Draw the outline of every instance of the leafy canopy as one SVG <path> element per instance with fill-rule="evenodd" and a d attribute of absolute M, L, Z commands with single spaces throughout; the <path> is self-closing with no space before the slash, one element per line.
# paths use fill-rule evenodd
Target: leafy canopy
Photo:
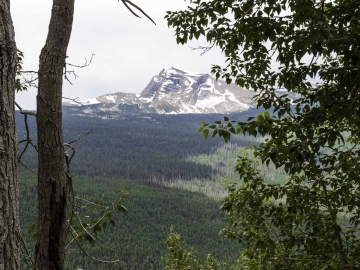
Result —
<path fill-rule="evenodd" d="M 16 73 L 15 88 L 16 92 L 27 91 L 28 85 L 22 81 L 20 76 L 21 76 L 22 67 L 24 55 L 23 51 L 17 50 L 17 58 Z"/>
<path fill-rule="evenodd" d="M 167 247 L 167 252 L 163 258 L 165 265 L 165 270 L 218 270 L 222 269 L 227 270 L 232 269 L 225 264 L 221 265 L 209 254 L 204 258 L 199 258 L 196 251 L 192 247 L 188 248 L 185 241 L 182 238 L 180 234 L 176 233 L 172 226 L 170 229 L 170 233 L 165 242 Z"/>
<path fill-rule="evenodd" d="M 360 269 L 360 244 L 358 227 L 360 222 L 360 155 L 360 99 L 360 0 L 340 0 L 333 1 L 321 0 L 213 0 L 207 1 L 197 0 L 192 2 L 187 10 L 167 13 L 168 24 L 175 29 L 178 43 L 184 44 L 189 40 L 204 36 L 211 46 L 219 46 L 226 57 L 226 67 L 212 66 L 212 72 L 218 77 L 225 78 L 228 83 L 234 82 L 239 86 L 256 91 L 255 99 L 257 107 L 265 110 L 256 117 L 240 122 L 226 118 L 211 125 L 204 123 L 201 129 L 205 136 L 209 134 L 218 135 L 228 141 L 232 134 L 240 134 L 266 137 L 265 141 L 253 149 L 255 156 L 265 164 L 273 163 L 277 167 L 282 167 L 288 175 L 288 181 L 281 185 L 265 183 L 262 175 L 245 155 L 239 155 L 237 169 L 243 185 L 229 184 L 230 195 L 224 202 L 222 209 L 227 215 L 229 226 L 224 232 L 228 237 L 241 241 L 245 247 L 243 257 L 246 267 L 254 269 Z"/>

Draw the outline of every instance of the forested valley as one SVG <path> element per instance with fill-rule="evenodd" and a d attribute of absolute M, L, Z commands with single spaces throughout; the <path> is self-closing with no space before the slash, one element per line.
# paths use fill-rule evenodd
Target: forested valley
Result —
<path fill-rule="evenodd" d="M 204 54 L 216 46 L 225 58 L 224 66 L 213 65 L 210 72 L 217 78 L 255 92 L 253 98 L 255 109 L 232 115 L 169 115 L 139 114 L 134 110 L 116 119 L 106 112 L 96 115 L 75 115 L 62 107 L 64 77 L 68 81 L 67 49 L 72 29 L 75 0 L 54 0 L 47 41 L 40 54 L 39 71 L 22 71 L 22 52 L 17 49 L 8 1 L 0 0 L 2 14 L 0 28 L 1 49 L 0 82 L 0 191 L 2 200 L 0 210 L 0 269 L 16 269 L 23 268 L 46 270 L 114 269 L 285 270 L 320 270 L 360 269 L 360 116 L 360 1 L 287 0 L 245 1 L 193 0 L 185 10 L 166 11 L 167 26 L 175 30 L 176 42 L 183 45 L 200 38 L 207 41 L 208 47 L 197 46 Z M 23 110 L 15 101 L 14 90 L 23 91 L 37 79 L 37 112 Z M 154 20 L 139 7 L 127 0 L 121 0 L 126 8 L 138 18 L 131 6 L 155 24 Z M 18 78 L 23 73 L 38 74 L 27 85 Z M 16 134 L 15 116 L 17 120 L 19 139 Z M 15 104 L 21 112 L 15 113 Z"/>
<path fill-rule="evenodd" d="M 75 195 L 90 201 L 106 203 L 116 199 L 119 195 L 116 191 L 123 189 L 129 193 L 125 205 L 128 210 L 128 217 L 119 213 L 114 214 L 114 227 L 109 223 L 107 227 L 99 233 L 98 241 L 93 245 L 86 241 L 82 244 L 89 255 L 102 260 L 120 260 L 114 263 L 102 263 L 91 260 L 73 243 L 67 254 L 66 269 L 160 269 L 164 267 L 162 259 L 166 250 L 165 241 L 171 226 L 184 237 L 189 245 L 195 247 L 203 257 L 211 253 L 218 261 L 233 262 L 239 258 L 241 246 L 222 237 L 219 233 L 225 226 L 224 216 L 219 210 L 222 196 L 212 196 L 214 189 L 221 194 L 226 194 L 222 181 L 235 171 L 233 163 L 237 151 L 242 147 L 257 143 L 255 139 L 248 137 L 233 138 L 231 151 L 226 149 L 221 139 L 217 138 L 205 140 L 198 130 L 202 120 L 211 121 L 223 116 L 217 115 L 160 115 L 152 114 L 130 115 L 123 120 L 98 118 L 72 115 L 65 110 L 63 119 L 65 142 L 76 140 L 80 136 L 92 131 L 93 132 L 75 142 L 76 153 L 71 166 Z M 34 246 L 34 226 L 36 222 L 37 207 L 36 200 L 36 175 L 30 171 L 36 168 L 36 151 L 30 148 L 23 154 L 22 163 L 28 167 L 20 166 L 20 205 L 23 231 L 29 246 Z M 19 138 L 26 136 L 23 115 L 17 114 Z M 234 119 L 244 119 L 257 113 L 257 109 L 246 112 L 232 115 Z M 28 125 L 33 140 L 36 139 L 34 119 L 28 118 Z M 226 158 L 221 158 L 219 151 L 231 154 Z M 199 185 L 207 185 L 210 189 L 198 189 Z M 211 160 L 206 164 L 200 161 L 205 158 Z M 217 156 L 222 162 L 213 162 Z M 188 190 L 202 191 L 193 192 Z"/>
<path fill-rule="evenodd" d="M 91 131 L 94 131 L 76 143 L 76 157 L 72 165 L 72 173 L 75 175 L 120 177 L 137 181 L 155 179 L 169 181 L 181 178 L 185 180 L 198 179 L 209 179 L 213 175 L 210 166 L 187 161 L 186 158 L 199 154 L 208 154 L 225 143 L 220 139 L 204 140 L 203 136 L 197 132 L 203 121 L 214 121 L 222 116 L 216 115 L 163 115 L 151 114 L 129 115 L 124 120 L 110 119 L 104 119 L 71 115 L 65 112 L 63 119 L 64 141 L 69 142 L 77 139 L 79 135 L 83 135 Z M 23 163 L 30 168 L 36 168 L 36 151 L 30 148 L 23 156 Z M 252 138 L 234 138 L 234 143 L 242 147 L 249 146 L 257 141 Z M 18 115 L 17 122 L 19 126 L 19 138 L 25 137 L 25 131 L 22 116 Z M 254 115 L 258 112 L 254 110 L 233 115 L 234 119 L 246 119 L 250 115 Z M 34 118 L 29 118 L 29 132 L 35 132 L 35 124 Z M 32 140 L 36 140 L 36 133 Z"/>

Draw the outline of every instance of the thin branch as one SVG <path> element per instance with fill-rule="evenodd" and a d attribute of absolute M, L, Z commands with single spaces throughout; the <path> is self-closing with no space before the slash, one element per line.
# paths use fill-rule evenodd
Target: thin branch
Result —
<path fill-rule="evenodd" d="M 89 204 L 102 208 L 106 208 L 106 206 L 101 205 L 87 200 L 79 197 L 75 196 L 76 199 L 82 201 L 87 202 L 85 203 Z"/>
<path fill-rule="evenodd" d="M 78 135 L 77 139 L 74 140 L 66 144 L 74 144 L 75 143 L 84 137 L 92 133 L 94 131 L 91 131 L 87 132 L 88 133 L 82 135 Z"/>
<path fill-rule="evenodd" d="M 209 51 L 215 46 L 215 42 L 210 46 L 209 47 L 203 46 L 198 46 L 197 48 L 189 46 L 190 49 L 193 50 L 203 50 L 203 53 L 202 51 L 201 56 L 208 52 Z"/>
<path fill-rule="evenodd" d="M 20 154 L 18 158 L 19 162 L 20 161 L 22 156 L 25 152 L 26 151 L 29 144 L 29 142 L 31 139 L 30 135 L 29 134 L 29 129 L 27 121 L 27 114 L 24 115 L 24 119 L 26 130 L 26 134 L 27 134 L 26 138 L 26 142 L 27 142 L 23 150 Z"/>
<path fill-rule="evenodd" d="M 31 142 L 33 141 L 29 141 L 26 139 L 19 141 L 18 144 L 25 143 L 23 142 L 28 142 L 30 145 L 34 147 L 37 152 L 38 152 L 38 147 Z"/>
<path fill-rule="evenodd" d="M 62 145 L 65 146 L 69 147 L 69 149 L 65 151 L 66 158 L 68 159 L 67 162 L 67 169 L 69 173 L 70 171 L 70 163 L 72 159 L 75 154 L 75 152 L 76 152 L 74 147 L 71 144 L 65 143 Z M 68 153 L 68 152 L 71 148 L 72 152 L 70 156 Z"/>
<path fill-rule="evenodd" d="M 91 259 L 95 261 L 96 261 L 104 263 L 112 263 L 119 262 L 119 260 L 109 261 L 98 259 L 97 259 L 93 257 L 88 254 L 87 253 L 83 248 L 81 244 L 72 232 L 69 229 L 70 234 L 72 235 L 74 239 L 77 243 L 79 247 L 86 256 Z"/>
<path fill-rule="evenodd" d="M 18 107 L 19 110 L 22 111 L 22 107 L 20 107 L 20 105 L 15 101 L 14 100 L 16 107 Z"/>
<path fill-rule="evenodd" d="M 23 246 L 24 247 L 28 257 L 29 257 L 29 258 L 34 269 L 37 270 L 37 268 L 31 256 L 26 244 L 19 231 L 17 232 L 18 234 L 18 236 Z"/>
<path fill-rule="evenodd" d="M 36 71 L 19 71 L 19 73 L 27 73 L 38 74 L 38 72 Z"/>
<path fill-rule="evenodd" d="M 80 224 L 83 228 L 85 230 L 87 229 L 83 227 L 82 222 L 80 218 L 76 213 L 75 210 L 77 208 L 75 198 L 72 179 L 70 173 L 70 165 L 73 158 L 76 152 L 75 147 L 72 145 L 74 144 L 79 140 L 85 136 L 91 133 L 93 131 L 91 131 L 83 135 L 79 135 L 78 138 L 73 141 L 69 143 L 65 143 L 63 144 L 64 150 L 64 156 L 66 164 L 66 172 L 65 170 L 67 183 L 69 199 L 72 207 L 71 217 L 69 221 L 69 225 L 71 228 L 71 225 L 73 218 L 75 214 L 77 215 L 79 219 Z M 95 240 L 90 233 L 86 231 L 91 237 Z M 65 147 L 69 147 L 68 148 L 65 152 Z"/>
<path fill-rule="evenodd" d="M 73 85 L 72 83 L 67 76 L 67 74 L 73 74 L 75 78 L 75 79 L 79 77 L 77 75 L 74 70 L 68 71 L 65 69 L 67 68 L 65 67 L 70 66 L 78 68 L 84 68 L 88 66 L 92 63 L 92 60 L 95 54 L 93 53 L 91 56 L 89 63 L 86 57 L 85 60 L 85 64 L 83 65 L 76 65 L 68 63 L 65 63 L 64 68 L 65 71 L 63 73 L 65 79 L 72 85 Z"/>
<path fill-rule="evenodd" d="M 118 209 L 118 206 L 121 205 L 121 200 L 120 200 L 115 204 L 116 203 L 112 203 L 112 207 L 110 208 L 109 206 L 105 207 L 105 209 L 108 208 L 109 210 L 103 212 L 102 216 L 96 222 L 91 225 L 87 225 L 89 226 L 86 228 L 84 227 L 81 219 L 79 213 L 75 213 L 78 219 L 83 230 L 77 234 L 77 238 L 85 232 L 91 237 L 95 240 L 96 240 L 88 231 L 92 229 L 103 221 L 104 217 L 105 219 L 107 215 L 112 213 L 113 212 L 117 209 Z M 65 250 L 68 249 L 74 240 L 73 238 L 67 245 L 66 244 Z M 76 238 L 75 240 L 77 240 Z"/>
<path fill-rule="evenodd" d="M 128 9 L 135 17 L 142 18 L 136 14 L 127 4 L 126 2 L 122 1 L 123 3 Z"/>
<path fill-rule="evenodd" d="M 130 1 L 128 0 L 121 0 L 122 2 L 131 13 L 136 17 L 141 18 L 141 17 L 136 14 L 128 5 L 129 4 L 134 7 L 138 10 L 152 22 L 156 25 L 156 24 L 151 17 L 144 12 L 141 8 Z"/>
<path fill-rule="evenodd" d="M 24 165 L 25 169 L 29 170 L 31 172 L 36 175 L 37 175 L 37 173 L 28 167 L 20 160 L 19 161 L 19 162 L 23 167 Z"/>
<path fill-rule="evenodd" d="M 33 87 L 37 88 L 37 84 L 34 82 L 38 80 L 38 79 L 39 78 L 34 75 L 38 73 L 34 71 L 21 71 L 20 73 L 19 71 L 18 77 L 21 78 L 21 84 L 26 86 L 26 88 L 29 87 Z"/>
<path fill-rule="evenodd" d="M 27 110 L 24 110 L 19 113 L 26 115 L 31 115 L 36 117 L 37 113 L 36 115 L 36 112 Z"/>
<path fill-rule="evenodd" d="M 83 230 L 76 236 L 78 237 L 84 232 L 86 232 L 93 240 L 97 240 L 96 239 L 88 230 L 88 229 L 92 229 L 93 226 L 89 226 L 88 228 L 85 228 L 80 217 L 78 213 L 76 213 L 76 215 L 79 221 L 79 223 Z M 72 242 L 72 241 L 67 245 L 69 246 Z M 102 219 L 103 218 L 99 219 L 102 220 Z"/>
<path fill-rule="evenodd" d="M 72 85 L 73 85 L 72 83 L 68 78 L 66 74 L 69 73 L 69 74 L 72 73 L 74 74 L 75 79 L 78 77 L 75 72 L 76 71 L 67 71 L 66 68 L 66 64 L 64 65 L 64 69 L 65 71 L 63 73 L 65 79 Z"/>
<path fill-rule="evenodd" d="M 36 112 L 28 110 L 23 110 L 23 108 L 15 101 L 16 108 L 17 107 L 20 111 L 20 113 L 26 115 L 26 114 L 35 116 L 36 118 Z"/>
<path fill-rule="evenodd" d="M 21 160 L 21 159 L 23 155 L 26 151 L 29 145 L 29 144 L 33 146 L 34 147 L 36 151 L 38 151 L 37 146 L 33 144 L 31 138 L 29 130 L 29 128 L 27 120 L 27 116 L 28 114 L 31 115 L 36 116 L 36 113 L 35 113 L 31 111 L 24 111 L 22 107 L 15 101 L 15 105 L 19 108 L 20 112 L 20 113 L 24 115 L 24 122 L 26 130 L 26 139 L 19 141 L 19 144 L 25 142 L 26 142 L 26 144 L 24 148 L 18 157 L 18 162 L 22 165 L 28 170 L 35 174 L 37 174 L 36 173 L 25 165 Z"/>
<path fill-rule="evenodd" d="M 95 55 L 94 52 L 91 56 L 90 60 L 89 61 L 88 63 L 87 58 L 85 58 L 85 64 L 81 66 L 80 65 L 76 65 L 68 63 L 65 64 L 67 65 L 79 68 L 84 68 L 88 66 L 92 63 L 92 60 Z"/>
<path fill-rule="evenodd" d="M 112 208 L 105 212 L 104 213 L 100 219 L 99 219 L 93 224 L 87 228 L 84 227 L 82 223 L 82 221 L 79 215 L 80 214 L 76 214 L 81 226 L 84 229 L 78 234 L 77 238 L 78 237 L 85 232 L 91 237 L 95 240 L 95 238 L 87 231 L 90 230 L 96 226 L 100 223 L 101 223 L 104 218 L 105 218 L 107 214 L 114 212 L 116 209 L 118 204 L 116 205 L 113 204 Z M 74 240 L 71 240 L 68 244 L 65 249 L 66 249 L 71 245 Z M 78 240 L 76 239 L 75 239 L 76 241 Z M 109 207 L 104 207 L 107 208 Z"/>
<path fill-rule="evenodd" d="M 70 100 L 80 105 L 82 105 L 82 103 L 76 100 L 80 97 L 73 98 L 61 97 L 64 99 Z"/>

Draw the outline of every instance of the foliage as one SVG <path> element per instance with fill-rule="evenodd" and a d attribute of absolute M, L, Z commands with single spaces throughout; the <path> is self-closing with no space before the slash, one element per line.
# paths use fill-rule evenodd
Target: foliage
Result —
<path fill-rule="evenodd" d="M 165 265 L 165 269 L 168 270 L 216 270 L 220 268 L 219 263 L 214 260 L 209 253 L 205 258 L 199 258 L 196 252 L 193 248 L 187 249 L 185 241 L 182 239 L 181 235 L 175 232 L 174 231 L 173 227 L 170 228 L 170 233 L 166 241 L 168 252 L 164 258 Z"/>
<path fill-rule="evenodd" d="M 70 242 L 67 243 L 66 250 L 70 247 L 73 242 L 80 244 L 85 241 L 89 241 L 93 247 L 98 240 L 98 235 L 110 225 L 115 226 L 113 212 L 118 211 L 128 216 L 127 208 L 123 205 L 126 203 L 126 198 L 128 194 L 125 188 L 124 190 L 118 190 L 117 193 L 119 193 L 115 201 L 108 203 L 104 203 L 105 200 L 99 199 L 95 202 L 90 201 L 82 198 L 76 197 L 72 203 L 69 221 L 70 231 Z M 110 199 L 106 197 L 107 201 Z"/>
<path fill-rule="evenodd" d="M 257 92 L 255 99 L 257 106 L 266 109 L 255 118 L 251 117 L 246 121 L 233 121 L 225 117 L 224 122 L 218 121 L 211 125 L 204 123 L 201 130 L 205 135 L 217 135 L 228 141 L 232 134 L 248 134 L 252 136 L 264 136 L 265 140 L 258 146 L 253 146 L 254 155 L 266 165 L 273 164 L 284 169 L 289 178 L 284 185 L 267 183 L 248 157 L 239 155 L 236 170 L 244 181 L 243 185 L 229 184 L 230 196 L 225 200 L 222 209 L 227 215 L 230 225 L 224 232 L 228 237 L 241 241 L 245 247 L 243 255 L 247 268 L 256 269 L 360 269 L 360 241 L 359 237 L 360 211 L 359 179 L 360 171 L 359 141 L 360 133 L 360 70 L 360 0 L 339 0 L 335 1 L 315 0 L 265 0 L 261 1 L 245 0 L 213 0 L 207 1 L 195 0 L 186 11 L 170 12 L 166 15 L 169 25 L 175 28 L 178 43 L 184 44 L 189 40 L 203 36 L 214 46 L 220 47 L 226 57 L 227 67 L 213 66 L 212 70 L 215 75 Z"/>
<path fill-rule="evenodd" d="M 20 77 L 22 69 L 23 60 L 24 56 L 24 54 L 22 51 L 18 50 L 17 51 L 17 60 L 16 73 L 15 88 L 16 92 L 27 91 L 28 85 L 22 81 Z"/>

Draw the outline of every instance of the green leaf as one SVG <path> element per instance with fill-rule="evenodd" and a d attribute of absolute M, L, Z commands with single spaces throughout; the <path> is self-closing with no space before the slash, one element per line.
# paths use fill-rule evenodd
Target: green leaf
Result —
<path fill-rule="evenodd" d="M 203 131 L 203 135 L 205 139 L 207 139 L 209 134 L 209 130 L 208 129 L 204 129 Z"/>

